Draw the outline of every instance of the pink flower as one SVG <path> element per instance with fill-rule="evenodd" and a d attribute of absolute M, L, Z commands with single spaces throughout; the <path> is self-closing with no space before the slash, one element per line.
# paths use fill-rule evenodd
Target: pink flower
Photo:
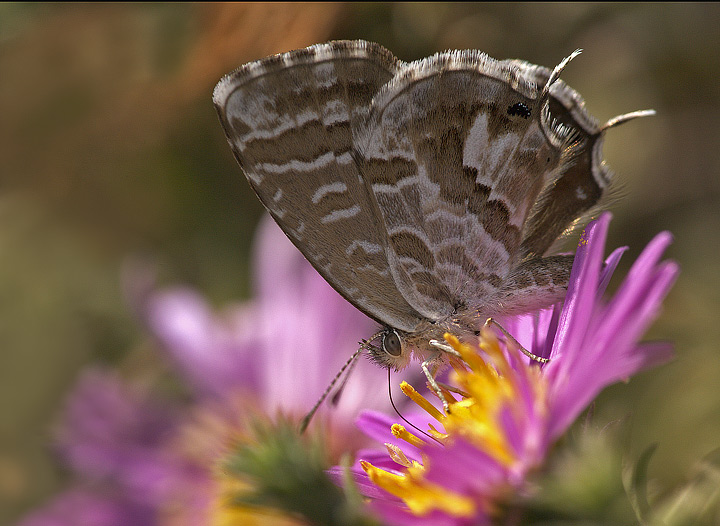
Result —
<path fill-rule="evenodd" d="M 275 514 L 256 514 L 223 505 L 229 493 L 238 489 L 220 475 L 216 465 L 224 460 L 230 446 L 247 432 L 247 419 L 261 415 L 269 419 L 281 412 L 301 418 L 313 405 L 346 360 L 357 348 L 358 339 L 372 333 L 376 325 L 344 300 L 317 274 L 269 218 L 260 225 L 255 251 L 255 299 L 215 312 L 199 294 L 185 287 L 158 291 L 147 273 L 131 273 L 128 281 L 132 305 L 175 367 L 191 395 L 189 403 L 158 394 L 155 389 L 121 380 L 116 373 L 94 367 L 84 373 L 70 396 L 57 437 L 57 449 L 76 479 L 72 488 L 57 496 L 48 506 L 27 516 L 21 526 L 42 526 L 189 525 L 252 520 L 260 524 L 295 524 L 294 520 Z M 337 452 L 352 450 L 367 440 L 356 431 L 353 422 L 362 407 L 388 407 L 386 376 L 367 360 L 359 361 L 336 406 L 326 403 L 312 423 L 325 431 L 330 448 Z"/>
<path fill-rule="evenodd" d="M 167 354 L 201 397 L 222 398 L 231 392 L 241 391 L 257 398 L 259 407 L 271 414 L 279 410 L 302 417 L 318 399 L 336 373 L 357 348 L 359 340 L 374 332 L 376 324 L 353 307 L 328 285 L 293 246 L 272 220 L 268 216 L 259 226 L 254 253 L 255 299 L 247 303 L 229 307 L 218 313 L 214 312 L 202 296 L 186 287 L 157 292 L 150 279 L 136 280 L 131 296 L 142 318 Z M 348 382 L 337 405 L 324 404 L 319 415 L 332 414 L 333 423 L 350 429 L 359 409 L 368 406 L 387 407 L 386 376 L 366 360 L 360 360 Z"/>
<path fill-rule="evenodd" d="M 511 343 L 499 341 L 493 331 L 484 330 L 478 347 L 462 344 L 448 334 L 447 340 L 461 355 L 467 367 L 455 366 L 451 380 L 462 396 L 446 391 L 450 413 L 438 409 L 405 383 L 402 390 L 428 414 L 414 419 L 433 439 L 414 435 L 382 414 L 366 412 L 357 425 L 370 436 L 386 443 L 390 456 L 366 451 L 360 453 L 361 465 L 353 468 L 362 491 L 375 499 L 371 505 L 387 524 L 477 525 L 491 523 L 505 495 L 528 491 L 526 484 L 528 474 L 542 466 L 550 448 L 604 387 L 673 357 L 669 343 L 637 343 L 660 310 L 661 303 L 678 275 L 678 266 L 672 261 L 659 262 L 672 237 L 661 232 L 645 249 L 610 302 L 601 298 L 623 250 L 616 250 L 603 262 L 603 254 L 610 215 L 604 214 L 588 227 L 580 240 L 564 305 L 537 313 L 503 320 L 503 327 L 534 355 L 551 358 L 544 367 L 530 361 Z"/>

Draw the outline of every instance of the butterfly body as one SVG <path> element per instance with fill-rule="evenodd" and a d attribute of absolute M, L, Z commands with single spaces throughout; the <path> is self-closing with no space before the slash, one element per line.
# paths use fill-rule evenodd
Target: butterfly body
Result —
<path fill-rule="evenodd" d="M 401 62 L 380 45 L 362 41 L 342 41 L 318 45 L 249 63 L 223 78 L 215 88 L 214 101 L 232 150 L 255 192 L 286 234 L 327 281 L 351 303 L 384 326 L 394 342 L 373 355 L 380 364 L 402 369 L 414 351 L 424 361 L 442 360 L 443 354 L 432 342 L 448 331 L 466 339 L 474 335 L 487 317 L 528 312 L 562 300 L 567 287 L 573 257 L 545 255 L 553 242 L 579 217 L 596 204 L 611 180 L 601 157 L 603 130 L 585 110 L 581 96 L 557 78 L 560 69 L 552 70 L 515 60 L 498 61 L 476 51 L 451 51 L 411 63 Z"/>

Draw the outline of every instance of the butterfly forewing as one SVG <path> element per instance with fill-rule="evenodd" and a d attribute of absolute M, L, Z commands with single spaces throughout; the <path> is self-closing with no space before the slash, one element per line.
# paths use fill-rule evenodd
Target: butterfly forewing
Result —
<path fill-rule="evenodd" d="M 386 235 L 377 225 L 376 211 L 352 155 L 354 123 L 366 114 L 373 96 L 394 76 L 397 62 L 383 47 L 366 43 L 338 42 L 276 56 L 246 65 L 223 79 L 215 89 L 214 100 L 234 154 L 258 196 L 287 235 L 330 284 L 357 307 L 380 322 L 411 332 L 421 320 L 420 315 L 398 295 L 385 255 Z"/>

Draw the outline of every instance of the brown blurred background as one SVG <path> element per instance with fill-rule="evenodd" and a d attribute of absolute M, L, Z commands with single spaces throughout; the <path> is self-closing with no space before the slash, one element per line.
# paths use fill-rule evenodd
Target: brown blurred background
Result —
<path fill-rule="evenodd" d="M 497 58 L 519 58 L 551 67 L 578 47 L 585 52 L 569 65 L 562 77 L 585 97 L 589 109 L 600 121 L 631 110 L 655 108 L 659 115 L 627 124 L 608 133 L 605 157 L 617 173 L 620 189 L 610 207 L 615 214 L 609 246 L 631 245 L 626 265 L 659 230 L 670 229 L 677 237 L 669 255 L 681 263 L 682 273 L 649 337 L 675 340 L 678 358 L 671 364 L 606 391 L 597 406 L 597 425 L 628 416 L 628 453 L 633 456 L 656 440 L 660 444 L 649 473 L 664 485 L 681 481 L 694 461 L 720 445 L 720 82 L 720 6 L 711 4 L 527 4 L 456 5 L 442 4 L 58 5 L 0 4 L 0 524 L 13 519 L 57 490 L 66 476 L 47 448 L 54 419 L 79 370 L 88 363 L 108 363 L 140 375 L 158 366 L 157 359 L 121 295 L 120 270 L 126 257 L 145 253 L 159 262 L 164 283 L 191 283 L 219 305 L 248 296 L 248 248 L 261 208 L 232 157 L 211 103 L 212 88 L 220 77 L 246 61 L 332 39 L 362 38 L 379 42 L 407 61 L 450 48 L 478 48 Z"/>

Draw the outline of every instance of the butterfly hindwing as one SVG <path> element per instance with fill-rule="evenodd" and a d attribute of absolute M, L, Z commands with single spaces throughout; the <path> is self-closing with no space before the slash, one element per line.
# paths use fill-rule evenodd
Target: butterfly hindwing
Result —
<path fill-rule="evenodd" d="M 366 187 L 351 154 L 354 146 L 353 125 L 366 114 L 373 96 L 394 76 L 399 62 L 381 46 L 364 42 L 334 42 L 267 58 L 244 66 L 224 78 L 215 89 L 214 101 L 234 154 L 257 195 L 287 235 L 330 284 L 357 307 L 380 322 L 408 331 L 413 330 L 421 318 L 413 308 L 399 297 L 386 258 L 384 232 L 377 228 L 377 219 Z"/>
<path fill-rule="evenodd" d="M 555 176 L 562 156 L 559 148 L 548 140 L 542 127 L 537 85 L 524 82 L 514 62 L 494 60 L 479 52 L 465 51 L 439 54 L 424 60 L 408 64 L 375 98 L 363 130 L 357 133 L 361 171 L 367 180 L 390 240 L 388 260 L 400 292 L 415 309 L 430 319 L 443 319 L 468 303 L 479 305 L 500 291 L 503 281 L 520 260 L 520 244 L 527 217 L 541 190 Z"/>

